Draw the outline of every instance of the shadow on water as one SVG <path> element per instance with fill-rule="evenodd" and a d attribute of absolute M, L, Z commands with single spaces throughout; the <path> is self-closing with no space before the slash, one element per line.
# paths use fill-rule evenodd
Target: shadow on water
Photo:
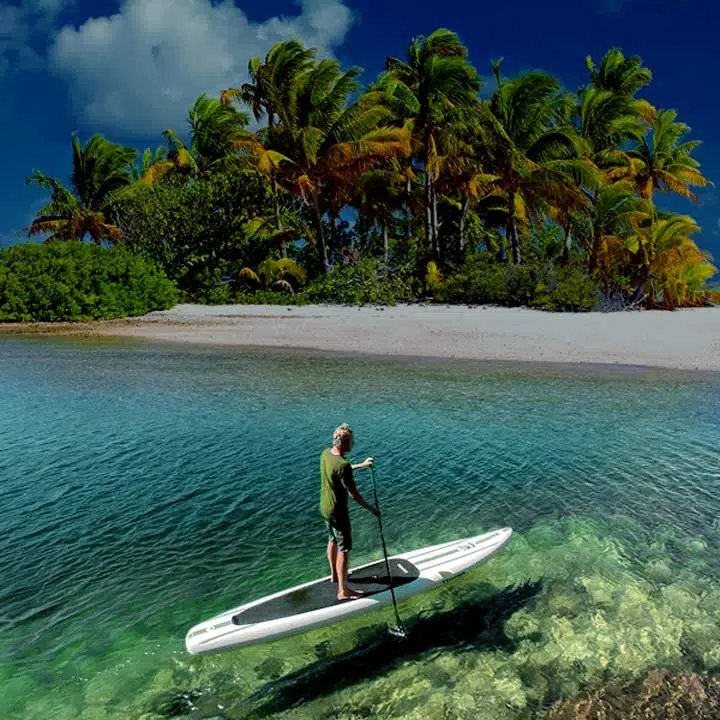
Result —
<path fill-rule="evenodd" d="M 406 621 L 407 638 L 399 639 L 389 634 L 384 628 L 373 628 L 372 635 L 365 637 L 362 646 L 344 654 L 322 658 L 301 670 L 264 684 L 242 703 L 251 709 L 248 718 L 262 718 L 291 708 L 301 703 L 313 700 L 358 683 L 384 674 L 402 662 L 417 658 L 431 659 L 446 649 L 462 652 L 483 648 L 512 650 L 513 643 L 504 632 L 505 621 L 515 612 L 536 597 L 541 590 L 542 582 L 537 582 L 504 589 L 482 600 L 466 600 L 450 611 L 433 615 L 420 614 Z"/>

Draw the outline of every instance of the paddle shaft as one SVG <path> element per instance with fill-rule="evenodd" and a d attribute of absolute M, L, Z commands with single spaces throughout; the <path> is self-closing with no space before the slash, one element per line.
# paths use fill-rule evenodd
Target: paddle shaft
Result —
<path fill-rule="evenodd" d="M 398 629 L 403 636 L 406 634 L 400 618 L 397 605 L 389 562 L 383 530 L 382 522 L 382 518 L 378 517 L 379 528 L 385 564 L 389 582 L 391 595 Z M 375 505 L 379 513 L 380 510 L 373 465 L 370 465 L 370 471 L 372 480 Z"/>

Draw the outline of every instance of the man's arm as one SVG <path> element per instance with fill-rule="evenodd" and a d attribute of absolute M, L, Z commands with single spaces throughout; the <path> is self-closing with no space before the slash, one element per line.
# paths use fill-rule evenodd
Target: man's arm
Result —
<path fill-rule="evenodd" d="M 364 462 L 359 464 L 351 465 L 352 471 L 364 469 L 373 465 L 374 461 L 372 457 L 368 457 Z"/>
<path fill-rule="evenodd" d="M 352 470 L 359 469 L 363 469 L 371 466 L 373 462 L 373 458 L 367 458 L 365 462 L 357 465 L 350 465 L 351 471 L 346 473 L 344 484 L 348 493 L 359 505 L 372 513 L 379 518 L 380 514 L 378 509 L 368 503 L 362 496 L 357 489 L 352 476 Z"/>
<path fill-rule="evenodd" d="M 362 496 L 359 492 L 353 482 L 353 484 L 347 489 L 352 498 L 360 505 L 364 508 L 372 513 L 377 517 L 380 517 L 380 513 L 378 509 L 368 503 Z"/>

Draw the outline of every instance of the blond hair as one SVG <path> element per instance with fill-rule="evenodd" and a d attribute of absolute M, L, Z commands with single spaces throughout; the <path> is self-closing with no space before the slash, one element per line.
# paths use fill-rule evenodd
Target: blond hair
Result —
<path fill-rule="evenodd" d="M 349 425 L 344 423 L 337 427 L 333 433 L 333 446 L 336 448 L 340 448 L 347 445 L 348 440 L 352 438 L 353 432 Z"/>

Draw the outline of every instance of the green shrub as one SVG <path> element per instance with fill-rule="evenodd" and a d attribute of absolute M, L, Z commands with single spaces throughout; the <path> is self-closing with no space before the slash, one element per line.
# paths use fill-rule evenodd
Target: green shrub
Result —
<path fill-rule="evenodd" d="M 47 244 L 28 243 L 16 245 L 0 250 L 0 320 L 13 322 L 83 320 L 141 315 L 153 310 L 171 308 L 179 299 L 175 286 L 149 263 L 120 247 L 110 249 L 79 242 L 55 243 Z"/>
<path fill-rule="evenodd" d="M 185 291 L 181 293 L 181 298 L 182 302 L 202 304 L 205 305 L 223 305 L 235 303 L 234 295 L 230 288 L 225 284 L 200 286 L 195 290 L 191 292 Z"/>
<path fill-rule="evenodd" d="M 534 307 L 554 311 L 590 311 L 597 307 L 601 296 L 600 291 L 596 284 L 582 272 L 576 269 L 562 269 L 552 273 L 550 277 L 543 282 L 539 283 L 536 289 L 536 297 L 529 303 Z"/>
<path fill-rule="evenodd" d="M 424 279 L 426 291 L 434 295 L 441 286 L 443 281 L 443 276 L 442 272 L 435 261 L 429 261 L 426 266 L 426 270 Z"/>
<path fill-rule="evenodd" d="M 392 270 L 383 264 L 369 259 L 362 259 L 355 265 L 337 268 L 332 272 L 318 278 L 309 285 L 302 295 L 305 301 L 312 303 L 369 304 L 392 304 L 413 299 L 412 282 L 410 275 L 405 271 Z"/>
<path fill-rule="evenodd" d="M 129 250 L 155 263 L 175 282 L 186 298 L 196 302 L 223 303 L 223 292 L 216 289 L 222 278 L 245 266 L 256 268 L 269 254 L 273 242 L 250 231 L 251 221 L 257 217 L 266 217 L 272 213 L 270 186 L 266 178 L 255 171 L 215 173 L 178 184 L 178 179 L 134 186 L 132 192 L 127 192 L 116 207 L 117 223 L 123 233 L 124 243 Z"/>
<path fill-rule="evenodd" d="M 491 258 L 488 253 L 478 253 L 469 256 L 460 268 L 440 285 L 435 295 L 437 300 L 449 302 L 460 302 L 476 304 L 494 304 L 506 306 L 518 306 L 527 305 L 533 297 L 537 280 L 537 270 L 531 267 L 499 263 Z"/>
<path fill-rule="evenodd" d="M 308 300 L 301 294 L 295 295 L 288 293 L 269 290 L 260 290 L 252 292 L 235 292 L 232 297 L 232 302 L 240 304 L 265 305 L 301 305 L 308 304 Z"/>
<path fill-rule="evenodd" d="M 234 302 L 232 289 L 228 283 L 223 281 L 223 276 L 219 268 L 211 269 L 201 264 L 193 265 L 189 264 L 185 279 L 191 273 L 194 280 L 186 285 L 181 277 L 175 280 L 179 288 L 181 302 L 214 305 L 230 304 Z"/>

